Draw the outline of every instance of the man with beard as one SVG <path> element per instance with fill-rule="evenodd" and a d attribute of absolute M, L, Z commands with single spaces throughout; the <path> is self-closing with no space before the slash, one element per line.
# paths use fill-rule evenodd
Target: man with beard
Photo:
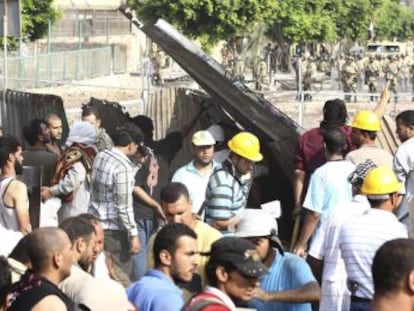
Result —
<path fill-rule="evenodd" d="M 414 222 L 413 218 L 414 212 L 409 210 L 409 202 L 413 199 L 414 191 L 414 115 L 414 110 L 406 110 L 397 115 L 396 120 L 396 134 L 402 143 L 397 150 L 394 158 L 393 167 L 398 179 L 405 188 L 405 196 L 397 213 L 399 221 L 409 226 L 408 228 L 410 237 L 414 236 L 413 232 Z"/>
<path fill-rule="evenodd" d="M 66 278 L 63 282 L 59 284 L 59 288 L 69 297 L 76 303 L 78 294 L 81 287 L 88 279 L 92 277 L 88 272 L 90 267 L 93 263 L 93 259 L 97 252 L 97 237 L 94 226 L 87 220 L 80 216 L 68 218 L 61 223 L 59 227 L 67 234 L 72 244 L 73 264 L 70 277 Z"/>
<path fill-rule="evenodd" d="M 48 151 L 46 148 L 46 144 L 50 142 L 50 131 L 45 120 L 36 118 L 32 120 L 29 125 L 23 128 L 23 135 L 29 146 L 23 153 L 24 158 L 23 163 L 24 166 L 38 166 L 42 167 L 42 186 L 48 186 L 54 174 L 55 167 L 57 160 L 57 155 Z"/>
<path fill-rule="evenodd" d="M 153 249 L 155 264 L 155 269 L 149 269 L 141 280 L 132 284 L 127 290 L 128 299 L 141 311 L 161 310 L 178 311 L 182 309 L 184 302 L 182 291 L 174 284 L 179 281 L 186 282 L 190 282 L 196 269 L 198 252 L 196 239 L 197 235 L 192 229 L 183 224 L 176 223 L 174 224 L 168 224 L 159 231 L 155 239 Z"/>
<path fill-rule="evenodd" d="M 58 157 L 61 153 L 62 149 L 58 142 L 62 137 L 63 131 L 62 121 L 60 117 L 55 114 L 49 114 L 46 118 L 46 120 L 50 133 L 51 138 L 49 143 L 47 145 L 47 150 L 50 152 L 55 153 Z"/>
<path fill-rule="evenodd" d="M 115 146 L 112 149 L 99 152 L 95 158 L 92 171 L 89 210 L 88 212 L 100 219 L 104 232 L 104 249 L 111 253 L 116 270 L 115 271 L 117 279 L 121 281 L 125 287 L 132 283 L 129 277 L 132 271 L 132 259 L 131 255 L 136 254 L 140 251 L 140 246 L 137 229 L 134 217 L 133 204 L 133 195 L 134 178 L 137 168 L 131 159 L 135 155 L 138 150 L 138 146 L 142 143 L 143 134 L 134 124 L 128 123 L 117 129 L 112 138 Z"/>
<path fill-rule="evenodd" d="M 27 250 L 32 268 L 23 275 L 20 281 L 13 284 L 10 293 L 10 304 L 8 310 L 12 311 L 29 310 L 42 310 L 69 311 L 73 310 L 73 305 L 69 298 L 58 289 L 57 285 L 70 275 L 72 262 L 72 253 L 70 240 L 65 232 L 58 228 L 49 227 L 36 229 L 29 235 L 27 243 Z"/>
<path fill-rule="evenodd" d="M 181 182 L 186 186 L 189 192 L 192 203 L 193 212 L 197 214 L 200 210 L 204 201 L 205 197 L 206 188 L 211 174 L 217 165 L 217 163 L 213 160 L 214 154 L 214 146 L 216 142 L 210 132 L 206 130 L 195 132 L 192 138 L 192 146 L 194 155 L 194 159 L 186 165 L 178 169 L 174 174 L 172 178 L 172 182 Z"/>
<path fill-rule="evenodd" d="M 28 206 L 28 193 L 26 185 L 22 182 L 16 179 L 16 175 L 22 174 L 22 164 L 23 158 L 21 145 L 15 137 L 11 136 L 0 137 L 0 165 L 1 169 L 0 182 L 0 224 L 8 230 L 19 231 L 25 234 L 29 233 L 31 229 Z"/>

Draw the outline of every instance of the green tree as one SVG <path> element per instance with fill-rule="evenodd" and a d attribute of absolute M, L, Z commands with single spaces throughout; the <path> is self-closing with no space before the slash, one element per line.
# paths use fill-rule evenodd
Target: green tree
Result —
<path fill-rule="evenodd" d="M 186 35 L 193 38 L 199 38 L 203 45 L 209 45 L 214 44 L 221 40 L 231 41 L 238 36 L 244 36 L 252 31 L 252 27 L 258 23 L 264 21 L 270 17 L 275 6 L 275 1 L 269 0 L 130 0 L 129 2 L 132 7 L 136 9 L 137 15 L 145 22 L 154 23 L 158 18 L 162 18 L 174 25 Z"/>
<path fill-rule="evenodd" d="M 22 31 L 23 37 L 27 37 L 32 41 L 39 39 L 43 37 L 47 34 L 49 21 L 53 23 L 61 16 L 60 12 L 52 6 L 53 0 L 22 0 Z"/>
<path fill-rule="evenodd" d="M 268 35 L 280 42 L 284 41 L 290 44 L 304 42 L 304 43 L 331 41 L 335 39 L 335 28 L 331 16 L 324 11 L 326 0 L 304 0 L 300 1 L 294 0 L 277 0 L 277 6 L 268 22 Z"/>

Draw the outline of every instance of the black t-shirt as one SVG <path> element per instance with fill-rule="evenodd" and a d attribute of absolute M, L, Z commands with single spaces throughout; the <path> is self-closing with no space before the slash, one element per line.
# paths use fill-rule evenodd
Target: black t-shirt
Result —
<path fill-rule="evenodd" d="M 162 188 L 169 182 L 170 176 L 169 166 L 162 156 L 156 156 L 157 162 L 159 167 L 158 170 L 158 181 L 156 186 L 151 189 L 148 185 L 147 180 L 149 172 L 150 160 L 150 156 L 146 159 L 141 168 L 137 173 L 135 177 L 135 185 L 140 187 L 155 200 L 158 202 L 160 201 L 160 193 Z M 154 219 L 154 210 L 139 199 L 134 196 L 133 204 L 135 220 L 143 219 L 150 220 Z"/>
<path fill-rule="evenodd" d="M 55 295 L 61 299 L 66 306 L 68 311 L 73 311 L 74 307 L 73 303 L 57 286 L 46 279 L 35 274 L 29 269 L 22 277 L 20 281 L 13 284 L 11 289 L 10 300 L 11 306 L 6 310 L 11 311 L 17 311 L 30 310 L 46 296 Z"/>

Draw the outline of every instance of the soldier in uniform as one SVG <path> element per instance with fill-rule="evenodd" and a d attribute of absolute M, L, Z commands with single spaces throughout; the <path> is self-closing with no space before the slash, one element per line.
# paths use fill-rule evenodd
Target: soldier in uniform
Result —
<path fill-rule="evenodd" d="M 262 90 L 262 87 L 265 80 L 265 78 L 268 72 L 267 68 L 268 68 L 266 61 L 263 59 L 261 59 L 257 73 L 256 82 L 256 90 Z"/>
<path fill-rule="evenodd" d="M 398 81 L 399 73 L 400 69 L 398 63 L 393 55 L 390 55 L 388 58 L 389 61 L 387 67 L 386 65 L 385 73 L 385 77 L 387 82 L 389 82 L 389 90 L 394 93 L 394 99 L 396 104 L 398 99 L 397 94 Z"/>
<path fill-rule="evenodd" d="M 312 91 L 313 80 L 315 75 L 317 71 L 316 63 L 312 57 L 309 57 L 307 64 L 304 71 L 303 78 L 303 91 L 308 92 Z M 310 101 L 312 100 L 312 96 L 310 93 L 306 93 L 304 96 L 305 101 Z"/>
<path fill-rule="evenodd" d="M 324 53 L 321 57 L 321 60 L 319 64 L 319 71 L 325 73 L 325 75 L 329 75 L 330 71 L 330 68 L 328 60 L 328 56 L 325 54 Z"/>
<path fill-rule="evenodd" d="M 368 86 L 370 94 L 371 93 L 377 93 L 377 85 L 381 70 L 381 67 L 379 63 L 376 59 L 374 55 L 369 56 L 369 62 L 366 67 L 365 76 L 366 83 Z M 376 96 L 371 96 L 370 98 L 372 102 L 378 98 Z"/>
<path fill-rule="evenodd" d="M 413 103 L 414 101 L 414 62 L 412 62 L 410 66 L 410 73 L 411 85 L 413 97 L 412 98 Z"/>
<path fill-rule="evenodd" d="M 347 56 L 345 64 L 343 65 L 341 73 L 342 73 L 342 77 L 343 91 L 346 93 L 356 93 L 356 89 L 357 77 L 358 69 L 356 64 L 354 61 L 352 56 Z M 351 95 L 345 95 L 345 101 L 350 103 L 351 99 Z M 354 98 L 355 103 L 357 101 L 356 94 Z"/>
<path fill-rule="evenodd" d="M 364 82 L 365 61 L 365 60 L 362 56 L 362 54 L 358 54 L 357 57 L 356 64 L 358 72 L 357 73 L 357 87 L 358 91 L 362 91 L 363 87 L 365 83 Z"/>
<path fill-rule="evenodd" d="M 410 72 L 411 62 L 409 57 L 406 57 L 403 53 L 400 58 L 400 65 L 401 85 L 401 91 L 404 92 L 408 92 L 409 90 Z"/>
<path fill-rule="evenodd" d="M 338 75 L 338 81 L 339 89 L 342 89 L 343 85 L 342 81 L 343 81 L 342 73 L 342 69 L 345 63 L 345 59 L 343 54 L 341 54 L 337 59 L 335 65 Z"/>

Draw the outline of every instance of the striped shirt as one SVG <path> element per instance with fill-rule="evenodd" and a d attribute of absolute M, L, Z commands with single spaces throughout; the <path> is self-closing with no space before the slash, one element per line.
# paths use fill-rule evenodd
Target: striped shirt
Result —
<path fill-rule="evenodd" d="M 127 231 L 130 236 L 137 236 L 137 230 L 134 218 L 132 190 L 134 185 L 136 169 L 133 164 L 125 154 L 121 152 L 118 148 L 115 147 L 110 150 L 104 150 L 98 153 L 94 161 L 91 179 L 91 192 L 89 208 L 89 212 L 97 216 L 100 220 L 104 230 L 118 230 Z"/>
<path fill-rule="evenodd" d="M 358 287 L 353 295 L 361 298 L 372 299 L 374 293 L 371 267 L 373 259 L 377 250 L 387 241 L 399 238 L 407 238 L 407 230 L 405 226 L 399 222 L 394 214 L 388 211 L 375 208 L 371 208 L 360 217 L 345 222 L 340 232 L 338 242 L 345 265 L 347 274 L 349 280 L 357 283 Z"/>
<path fill-rule="evenodd" d="M 338 242 L 339 235 L 343 224 L 348 219 L 361 216 L 371 207 L 365 195 L 355 195 L 353 201 L 346 203 L 338 204 L 334 206 L 328 218 L 321 224 L 320 228 L 311 243 L 309 251 L 309 255 L 319 260 L 323 260 L 323 268 L 321 290 L 321 298 L 319 306 L 319 311 L 332 311 L 349 310 L 350 297 L 346 284 L 347 275 L 344 262 L 343 262 Z"/>
<path fill-rule="evenodd" d="M 205 216 L 207 223 L 211 224 L 213 221 L 220 220 L 227 220 L 241 213 L 245 209 L 252 179 L 243 180 L 241 175 L 237 173 L 236 169 L 229 160 L 226 160 L 222 166 L 216 167 L 211 175 L 206 189 L 205 210 Z M 230 233 L 227 231 L 222 231 L 222 233 Z"/>

